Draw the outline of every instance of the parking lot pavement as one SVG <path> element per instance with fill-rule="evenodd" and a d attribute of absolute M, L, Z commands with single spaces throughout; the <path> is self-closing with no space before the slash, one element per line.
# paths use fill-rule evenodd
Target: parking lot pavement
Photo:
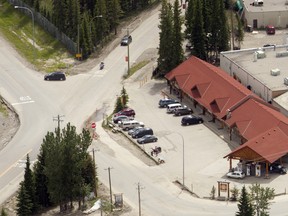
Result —
<path fill-rule="evenodd" d="M 266 44 L 271 44 L 282 45 L 288 42 L 287 37 L 288 39 L 288 30 L 286 29 L 282 30 L 276 30 L 276 31 L 275 35 L 268 35 L 267 36 L 266 31 L 262 30 L 263 31 L 255 31 L 251 33 L 249 32 L 245 32 L 244 40 L 241 44 L 241 49 L 253 48 L 262 47 Z"/>
<path fill-rule="evenodd" d="M 136 111 L 135 119 L 144 122 L 145 126 L 151 127 L 158 138 L 159 142 L 141 145 L 144 150 L 149 154 L 154 146 L 160 146 L 162 151 L 159 155 L 166 162 L 160 165 L 167 174 L 167 178 L 172 182 L 177 180 L 182 184 L 184 174 L 184 185 L 200 197 L 209 197 L 213 186 L 217 187 L 217 181 L 226 181 L 230 182 L 230 188 L 236 186 L 239 190 L 245 184 L 260 183 L 264 186 L 274 187 L 276 194 L 283 193 L 288 187 L 287 175 L 282 176 L 276 175 L 271 175 L 269 179 L 253 177 L 247 177 L 243 180 L 229 179 L 226 176 L 229 169 L 229 160 L 222 158 L 226 155 L 233 149 L 239 145 L 235 142 L 226 142 L 228 139 L 228 135 L 225 130 L 217 128 L 216 124 L 208 121 L 207 116 L 202 116 L 204 119 L 204 124 L 185 126 L 181 126 L 181 117 L 176 117 L 171 114 L 167 114 L 165 109 L 157 107 L 159 100 L 165 96 L 160 91 L 167 89 L 165 81 L 150 80 L 143 85 L 136 82 L 126 82 L 125 87 L 129 96 L 129 106 Z M 194 114 L 201 115 L 199 110 L 194 110 Z M 227 196 L 227 194 L 221 192 L 220 196 Z M 236 166 L 237 161 L 233 161 L 233 166 Z M 183 145 L 184 147 L 184 158 L 183 155 Z M 184 173 L 183 170 L 183 163 L 184 165 Z"/>

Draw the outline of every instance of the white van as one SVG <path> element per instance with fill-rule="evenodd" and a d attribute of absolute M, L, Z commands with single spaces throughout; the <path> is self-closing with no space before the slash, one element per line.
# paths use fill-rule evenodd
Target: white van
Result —
<path fill-rule="evenodd" d="M 131 129 L 135 127 L 144 127 L 144 123 L 143 122 L 139 122 L 135 120 L 131 120 L 127 121 L 123 121 L 122 123 L 122 120 L 119 124 L 119 127 L 123 129 L 123 130 L 127 130 Z"/>
<path fill-rule="evenodd" d="M 173 113 L 174 110 L 179 108 L 183 106 L 179 103 L 174 103 L 176 104 L 171 104 L 167 105 L 167 113 Z"/>

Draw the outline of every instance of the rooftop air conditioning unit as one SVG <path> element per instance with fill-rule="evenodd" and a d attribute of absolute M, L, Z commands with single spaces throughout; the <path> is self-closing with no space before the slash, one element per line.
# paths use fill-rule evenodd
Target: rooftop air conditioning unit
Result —
<path fill-rule="evenodd" d="M 266 56 L 265 52 L 261 50 L 257 50 L 259 51 L 256 51 L 257 57 L 259 59 L 265 58 Z"/>
<path fill-rule="evenodd" d="M 288 77 L 285 77 L 284 80 L 284 84 L 287 85 L 288 85 Z"/>
<path fill-rule="evenodd" d="M 271 73 L 272 76 L 276 76 L 280 75 L 280 69 L 276 68 L 275 69 L 271 69 L 270 73 Z"/>

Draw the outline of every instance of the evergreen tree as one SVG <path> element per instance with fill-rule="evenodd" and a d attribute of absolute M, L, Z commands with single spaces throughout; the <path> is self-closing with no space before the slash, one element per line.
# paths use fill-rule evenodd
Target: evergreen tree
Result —
<path fill-rule="evenodd" d="M 244 39 L 244 34 L 242 22 L 239 17 L 237 13 L 236 15 L 237 23 L 237 27 L 236 31 L 235 36 L 236 41 L 238 41 L 238 45 L 239 49 L 241 47 L 241 43 Z"/>
<path fill-rule="evenodd" d="M 271 205 L 270 200 L 274 199 L 275 195 L 275 192 L 273 188 L 266 187 L 266 188 L 260 186 L 260 184 L 255 183 L 257 184 L 252 184 L 252 186 L 250 186 L 250 198 L 253 206 L 256 212 L 257 216 L 269 216 L 269 205 Z"/>
<path fill-rule="evenodd" d="M 218 52 L 227 51 L 229 48 L 229 39 L 230 41 L 228 25 L 226 16 L 225 11 L 224 4 L 223 0 L 219 0 L 220 21 L 219 32 L 219 48 Z"/>
<path fill-rule="evenodd" d="M 8 216 L 8 215 L 4 208 L 3 209 L 2 207 L 0 216 Z"/>
<path fill-rule="evenodd" d="M 93 50 L 93 46 L 92 44 L 90 27 L 89 22 L 89 15 L 87 11 L 86 10 L 83 14 L 83 17 L 81 27 L 81 33 L 80 42 L 82 50 L 83 58 L 85 59 L 91 54 Z"/>
<path fill-rule="evenodd" d="M 20 188 L 18 192 L 17 198 L 16 211 L 18 216 L 31 216 L 32 214 L 33 203 L 32 202 L 29 195 L 26 190 L 24 182 L 21 182 L 20 184 Z"/>
<path fill-rule="evenodd" d="M 254 215 L 254 211 L 251 203 L 249 199 L 249 196 L 246 190 L 245 186 L 243 186 L 241 191 L 241 195 L 239 201 L 238 205 L 237 203 L 238 209 L 239 210 L 236 214 L 236 216 L 252 216 Z"/>
<path fill-rule="evenodd" d="M 182 45 L 183 40 L 181 30 L 182 30 L 182 26 L 181 13 L 179 2 L 178 0 L 175 0 L 174 5 L 174 11 L 173 16 L 174 14 L 173 27 L 173 42 L 172 40 L 173 46 L 173 50 L 172 54 L 173 54 L 172 58 L 173 62 L 171 66 L 172 68 L 172 69 L 178 66 L 183 61 L 184 57 L 184 55 Z"/>
<path fill-rule="evenodd" d="M 191 41 L 191 36 L 193 27 L 194 19 L 193 21 L 194 17 L 195 5 L 195 0 L 188 0 L 188 5 L 185 15 L 185 24 L 186 28 L 185 30 L 185 34 L 192 46 L 193 41 Z"/>
<path fill-rule="evenodd" d="M 48 181 L 47 177 L 44 172 L 45 166 L 45 152 L 42 146 L 41 145 L 40 152 L 38 155 L 38 159 L 36 163 L 34 165 L 35 186 L 35 190 L 36 200 L 37 204 L 44 207 L 48 207 L 52 204 L 50 200 L 48 191 L 47 187 Z"/>
<path fill-rule="evenodd" d="M 160 23 L 159 27 L 160 31 L 160 41 L 158 53 L 159 54 L 158 61 L 158 73 L 160 73 L 155 75 L 161 77 L 163 76 L 172 69 L 173 69 L 172 64 L 173 40 L 173 22 L 171 5 L 165 0 L 162 0 L 162 7 L 160 13 Z"/>
<path fill-rule="evenodd" d="M 194 23 L 191 38 L 193 42 L 194 47 L 193 51 L 192 51 L 194 55 L 201 59 L 206 60 L 205 40 L 205 35 L 203 27 L 203 23 L 202 8 L 201 0 L 195 0 L 195 6 Z"/>
<path fill-rule="evenodd" d="M 110 29 L 110 31 L 113 31 L 114 29 L 115 36 L 117 33 L 117 27 L 119 24 L 119 17 L 120 17 L 122 13 L 121 8 L 119 2 L 119 0 L 107 0 L 106 3 L 107 13 L 107 17 Z"/>
<path fill-rule="evenodd" d="M 95 11 L 94 12 L 94 16 L 98 16 L 100 15 L 103 17 L 101 18 L 95 18 L 93 23 L 95 24 L 95 40 L 93 40 L 94 45 L 97 46 L 98 43 L 103 42 L 104 38 L 108 35 L 109 31 L 109 27 L 107 21 L 107 13 L 106 4 L 105 0 L 98 0 L 96 3 Z"/>
<path fill-rule="evenodd" d="M 29 201 L 30 199 L 32 204 L 33 204 L 31 208 L 32 213 L 35 213 L 37 209 L 37 207 L 35 195 L 35 183 L 32 171 L 30 167 L 30 159 L 28 154 L 27 153 L 26 161 L 26 165 L 24 175 L 24 179 L 23 183 L 27 194 L 29 197 Z"/>
<path fill-rule="evenodd" d="M 124 87 L 123 85 L 121 92 L 121 97 L 122 107 L 126 107 L 129 100 L 129 97 L 125 88 Z"/>
<path fill-rule="evenodd" d="M 120 111 L 124 108 L 122 102 L 122 97 L 117 97 L 116 103 L 115 106 L 113 113 L 116 113 Z"/>

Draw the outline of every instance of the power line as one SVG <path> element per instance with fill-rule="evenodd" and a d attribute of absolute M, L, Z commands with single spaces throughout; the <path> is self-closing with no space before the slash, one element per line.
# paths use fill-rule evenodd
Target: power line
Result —
<path fill-rule="evenodd" d="M 53 117 L 53 121 L 57 121 L 58 123 L 58 129 L 60 129 L 60 122 L 65 121 L 60 118 L 66 117 L 63 115 L 59 116 L 61 115 L 57 115 L 57 117 Z"/>

